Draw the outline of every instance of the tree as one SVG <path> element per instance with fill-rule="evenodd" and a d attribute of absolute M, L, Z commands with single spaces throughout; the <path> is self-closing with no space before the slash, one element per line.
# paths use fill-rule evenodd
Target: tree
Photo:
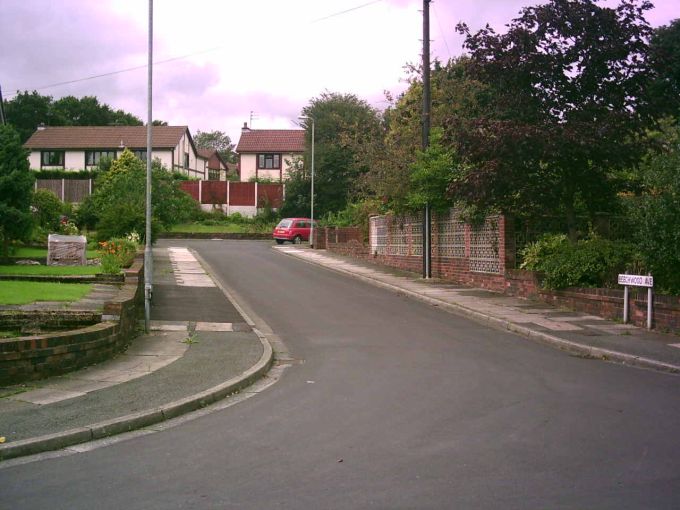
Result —
<path fill-rule="evenodd" d="M 390 106 L 383 115 L 382 136 L 373 138 L 372 143 L 364 144 L 359 148 L 359 157 L 369 169 L 362 179 L 362 190 L 365 197 L 378 197 L 389 208 L 398 212 L 411 208 L 409 196 L 412 190 L 412 173 L 417 156 L 422 146 L 422 114 L 423 94 L 420 68 L 410 67 L 409 88 L 395 100 L 388 96 Z M 456 132 L 460 123 L 477 117 L 489 101 L 488 86 L 470 77 L 467 71 L 467 58 L 450 59 L 445 65 L 435 59 L 431 73 L 431 125 L 433 130 L 442 129 L 441 138 L 442 150 L 456 152 Z M 440 197 L 448 201 L 449 197 Z"/>
<path fill-rule="evenodd" d="M 343 210 L 357 188 L 359 179 L 368 169 L 358 157 L 358 147 L 367 143 L 380 133 L 380 121 L 378 112 L 367 103 L 354 95 L 324 92 L 320 97 L 311 100 L 310 104 L 303 109 L 302 114 L 315 120 L 315 216 L 320 217 L 329 212 L 335 212 Z M 304 170 L 294 178 L 303 178 L 308 184 L 294 187 L 296 195 L 291 194 L 291 188 L 287 187 L 287 200 L 282 209 L 284 215 L 291 210 L 289 204 L 310 204 L 311 129 L 312 121 L 305 121 L 306 135 L 306 149 L 304 157 Z"/>
<path fill-rule="evenodd" d="M 78 126 L 135 125 L 142 125 L 142 121 L 135 116 L 120 109 L 115 111 L 108 105 L 99 103 L 98 99 L 92 95 L 79 98 L 72 96 L 66 96 L 55 101 L 51 96 L 42 96 L 35 91 L 31 93 L 27 92 L 20 93 L 6 104 L 6 114 L 8 122 L 18 129 L 22 143 L 32 135 L 40 124 L 51 126 Z"/>
<path fill-rule="evenodd" d="M 651 60 L 655 75 L 653 90 L 654 97 L 661 112 L 680 118 L 680 19 L 675 19 L 668 25 L 655 29 L 650 42 L 650 48 Z"/>
<path fill-rule="evenodd" d="M 13 99 L 6 102 L 5 107 L 6 118 L 8 123 L 15 127 L 20 137 L 21 142 L 24 143 L 35 131 L 40 123 L 50 125 L 50 111 L 52 100 L 51 96 L 43 96 L 34 91 L 32 93 L 26 92 L 19 92 Z"/>
<path fill-rule="evenodd" d="M 408 204 L 412 210 L 423 210 L 428 203 L 434 210 L 442 212 L 453 205 L 447 196 L 447 190 L 455 168 L 458 163 L 455 156 L 451 150 L 445 148 L 442 143 L 443 130 L 439 128 L 434 128 L 431 133 L 430 143 L 426 150 L 417 152 L 416 162 L 412 166 L 410 178 L 410 188 L 407 198 Z"/>
<path fill-rule="evenodd" d="M 676 121 L 667 120 L 662 125 L 661 130 L 651 135 L 658 139 L 660 150 L 651 151 L 646 155 L 640 168 L 644 191 L 640 196 L 629 199 L 629 214 L 633 221 L 634 240 L 641 253 L 645 269 L 653 274 L 656 286 L 665 291 L 676 294 L 680 293 L 680 230 L 678 226 L 680 222 L 680 128 Z"/>
<path fill-rule="evenodd" d="M 145 215 L 146 191 L 146 168 L 143 162 L 126 148 L 119 158 L 112 162 L 110 170 L 98 178 L 94 193 L 82 205 L 83 212 L 81 217 L 79 210 L 79 218 L 87 217 L 87 221 L 96 223 L 97 234 L 100 240 L 123 236 L 134 231 L 144 236 L 146 221 Z M 171 175 L 155 160 L 152 175 L 152 231 L 154 235 L 161 228 L 166 228 L 186 220 L 196 213 L 198 206 L 189 195 L 181 191 Z"/>
<path fill-rule="evenodd" d="M 617 189 L 610 172 L 635 165 L 645 150 L 640 136 L 653 122 L 647 90 L 652 74 L 648 59 L 648 41 L 652 32 L 643 14 L 652 4 L 643 0 L 625 0 L 615 9 L 600 7 L 592 0 L 552 0 L 546 4 L 523 9 L 520 17 L 510 22 L 507 34 L 496 34 L 489 26 L 472 35 L 463 23 L 457 29 L 466 37 L 464 46 L 471 53 L 467 71 L 472 78 L 488 85 L 487 96 L 490 100 L 477 118 L 461 121 L 452 126 L 458 152 L 471 163 L 470 170 L 455 178 L 449 191 L 457 199 L 486 208 L 497 207 L 506 212 L 521 214 L 561 214 L 567 219 L 571 237 L 575 236 L 576 211 L 580 208 L 590 215 L 612 209 Z"/>
<path fill-rule="evenodd" d="M 28 157 L 28 151 L 22 147 L 18 132 L 13 127 L 0 125 L 0 236 L 3 253 L 7 255 L 10 241 L 18 239 L 24 239 L 30 236 L 32 227 L 32 219 L 30 207 L 33 190 L 34 177 L 29 168 Z"/>
<path fill-rule="evenodd" d="M 216 150 L 225 162 L 229 162 L 234 163 L 236 160 L 236 155 L 234 151 L 235 146 L 228 135 L 220 131 L 202 132 L 198 130 L 194 138 L 194 141 L 197 147 L 208 149 Z"/>

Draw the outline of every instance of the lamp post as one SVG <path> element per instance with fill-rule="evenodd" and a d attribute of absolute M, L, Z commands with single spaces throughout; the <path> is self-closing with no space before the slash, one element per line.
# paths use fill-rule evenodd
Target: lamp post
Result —
<path fill-rule="evenodd" d="M 310 230 L 310 247 L 314 247 L 314 175 L 315 169 L 314 162 L 315 140 L 315 121 L 314 117 L 308 115 L 297 117 L 301 120 L 311 121 L 311 183 L 310 206 L 310 217 L 311 221 Z"/>

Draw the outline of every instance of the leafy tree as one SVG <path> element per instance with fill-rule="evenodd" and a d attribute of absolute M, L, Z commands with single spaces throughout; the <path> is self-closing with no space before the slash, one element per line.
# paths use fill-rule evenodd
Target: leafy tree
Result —
<path fill-rule="evenodd" d="M 354 95 L 324 92 L 320 97 L 311 100 L 310 104 L 303 109 L 303 115 L 315 119 L 315 216 L 320 217 L 330 211 L 335 212 L 343 209 L 358 187 L 358 180 L 369 168 L 357 157 L 359 148 L 380 134 L 380 121 L 378 112 L 367 103 Z M 290 214 L 294 203 L 296 208 L 310 203 L 310 195 L 311 185 L 300 182 L 287 187 L 287 200 L 282 209 L 282 215 Z M 311 122 L 306 120 L 306 146 L 304 171 L 291 178 L 291 182 L 302 179 L 310 180 L 311 143 Z"/>
<path fill-rule="evenodd" d="M 659 132 L 653 134 L 658 140 L 659 151 L 651 151 L 645 158 L 640 168 L 644 189 L 644 193 L 638 197 L 628 200 L 629 214 L 633 220 L 636 245 L 641 253 L 645 269 L 652 272 L 660 289 L 680 295 L 680 227 L 680 151 L 680 126 L 674 121 L 666 121 Z"/>
<path fill-rule="evenodd" d="M 453 124 L 458 152 L 471 163 L 468 171 L 455 178 L 449 190 L 455 198 L 486 208 L 496 206 L 507 212 L 530 214 L 561 213 L 569 223 L 571 237 L 575 236 L 576 212 L 580 208 L 590 214 L 610 210 L 615 203 L 616 183 L 611 177 L 612 170 L 634 166 L 645 149 L 640 136 L 653 122 L 647 90 L 652 74 L 648 59 L 648 41 L 652 31 L 643 15 L 652 5 L 645 0 L 623 0 L 616 9 L 600 7 L 592 0 L 552 0 L 546 4 L 522 9 L 520 17 L 510 23 L 506 34 L 497 34 L 489 26 L 472 35 L 463 23 L 457 28 L 466 37 L 464 45 L 471 55 L 466 70 L 472 78 L 488 86 L 486 93 L 489 101 L 478 117 Z"/>
<path fill-rule="evenodd" d="M 53 232 L 57 231 L 59 226 L 60 217 L 64 208 L 62 202 L 51 190 L 45 189 L 38 189 L 33 194 L 31 202 L 34 216 L 38 225 L 48 231 Z"/>
<path fill-rule="evenodd" d="M 391 106 L 385 111 L 382 125 L 383 135 L 373 139 L 372 143 L 362 145 L 359 154 L 369 169 L 362 180 L 362 190 L 365 196 L 378 197 L 393 210 L 400 211 L 410 208 L 407 197 L 411 191 L 411 173 L 422 145 L 422 91 L 421 70 L 410 66 L 409 88 L 395 100 L 388 96 Z M 454 151 L 457 126 L 464 121 L 476 118 L 488 102 L 488 86 L 470 77 L 466 67 L 468 58 L 462 57 L 450 60 L 444 64 L 435 60 L 431 74 L 431 125 L 433 130 L 442 129 L 441 142 L 443 149 Z"/>
<path fill-rule="evenodd" d="M 34 91 L 32 93 L 26 92 L 20 92 L 11 100 L 5 102 L 5 112 L 8 123 L 15 127 L 20 137 L 21 142 L 24 143 L 35 131 L 40 123 L 51 124 L 51 115 L 50 111 L 52 100 L 51 96 L 43 96 Z"/>
<path fill-rule="evenodd" d="M 113 162 L 109 171 L 99 178 L 94 193 L 82 204 L 78 220 L 96 223 L 97 235 L 102 240 L 124 236 L 134 230 L 143 236 L 146 229 L 146 166 L 131 151 L 125 150 L 118 159 Z M 152 172 L 152 232 L 153 236 L 161 228 L 167 228 L 177 223 L 188 220 L 196 214 L 198 206 L 189 195 L 180 190 L 172 175 L 162 168 L 159 162 L 155 160 Z"/>
<path fill-rule="evenodd" d="M 16 127 L 20 134 L 22 143 L 26 141 L 35 131 L 40 124 L 52 126 L 82 126 L 93 125 L 97 126 L 116 125 L 142 125 L 142 121 L 137 117 L 122 110 L 114 110 L 108 105 L 99 103 L 98 99 L 92 95 L 79 98 L 72 96 L 66 96 L 55 101 L 51 96 L 42 96 L 35 91 L 31 93 L 26 91 L 20 93 L 6 104 L 6 116 L 9 123 Z"/>
<path fill-rule="evenodd" d="M 676 19 L 668 25 L 655 29 L 650 44 L 651 62 L 656 75 L 652 90 L 654 97 L 661 112 L 680 118 L 680 19 Z"/>
<path fill-rule="evenodd" d="M 28 151 L 22 147 L 19 135 L 13 127 L 5 125 L 0 125 L 0 236 L 3 253 L 7 254 L 10 241 L 29 237 L 32 229 L 32 218 L 30 210 L 31 197 L 33 192 L 34 177 L 30 171 L 28 161 Z"/>
<path fill-rule="evenodd" d="M 225 162 L 229 162 L 234 163 L 236 160 L 236 155 L 234 151 L 235 146 L 232 142 L 229 136 L 221 131 L 217 131 L 203 132 L 199 130 L 194 137 L 194 141 L 197 147 L 216 150 Z"/>
<path fill-rule="evenodd" d="M 215 130 L 216 131 L 202 132 L 199 129 L 194 137 L 194 142 L 198 148 L 216 150 L 225 161 L 234 162 L 236 156 L 234 150 L 235 146 L 228 135 L 221 131 Z"/>
<path fill-rule="evenodd" d="M 426 204 L 430 204 L 433 209 L 439 211 L 444 211 L 453 205 L 447 195 L 447 189 L 457 163 L 455 155 L 444 147 L 442 143 L 443 130 L 439 127 L 432 130 L 429 145 L 425 151 L 418 151 L 416 161 L 412 166 L 412 171 L 410 177 L 410 190 L 407 197 L 408 205 L 415 210 L 421 210 L 425 208 Z"/>

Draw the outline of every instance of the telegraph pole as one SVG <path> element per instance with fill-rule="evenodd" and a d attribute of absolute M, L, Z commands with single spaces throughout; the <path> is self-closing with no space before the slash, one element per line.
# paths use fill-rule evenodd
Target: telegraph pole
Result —
<path fill-rule="evenodd" d="M 6 120 L 4 110 L 4 102 L 3 100 L 1 86 L 0 89 L 0 124 L 4 125 L 6 124 Z"/>
<path fill-rule="evenodd" d="M 423 99 L 422 124 L 422 150 L 426 151 L 429 145 L 431 114 L 430 60 L 430 43 L 429 8 L 430 0 L 423 0 L 423 42 L 422 65 Z M 429 202 L 426 203 L 423 218 L 423 278 L 427 279 L 431 278 L 431 210 Z"/>

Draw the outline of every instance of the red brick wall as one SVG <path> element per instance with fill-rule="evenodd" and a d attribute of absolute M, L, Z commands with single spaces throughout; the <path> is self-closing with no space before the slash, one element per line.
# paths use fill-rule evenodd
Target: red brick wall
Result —
<path fill-rule="evenodd" d="M 536 274 L 528 271 L 514 269 L 514 234 L 511 222 L 500 216 L 498 226 L 500 240 L 498 248 L 500 260 L 501 274 L 470 272 L 470 243 L 472 227 L 465 225 L 465 258 L 437 256 L 439 234 L 436 220 L 432 227 L 432 276 L 463 285 L 495 291 L 515 296 L 541 300 L 548 303 L 608 319 L 623 319 L 623 289 L 579 289 L 575 288 L 556 291 L 543 290 Z M 382 265 L 422 274 L 422 255 L 393 255 L 372 253 L 359 227 L 344 228 L 319 228 L 316 248 L 323 249 L 373 262 Z M 653 306 L 653 327 L 659 330 L 680 333 L 680 297 L 655 295 Z M 631 289 L 630 306 L 630 323 L 646 328 L 647 306 L 647 289 Z M 413 253 L 413 246 L 408 241 L 408 252 Z M 410 235 L 410 225 L 406 230 Z"/>

